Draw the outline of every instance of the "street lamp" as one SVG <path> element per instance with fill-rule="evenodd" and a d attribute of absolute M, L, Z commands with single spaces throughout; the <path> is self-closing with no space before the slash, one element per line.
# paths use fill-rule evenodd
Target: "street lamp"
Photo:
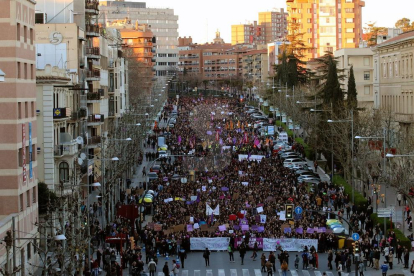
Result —
<path fill-rule="evenodd" d="M 354 178 L 354 167 L 353 162 L 354 162 L 353 158 L 354 152 L 354 127 L 353 110 L 351 110 L 351 119 L 349 120 L 327 120 L 328 123 L 334 123 L 351 122 L 351 177 L 352 195 L 352 202 L 355 204 L 354 198 L 355 200 L 355 194 L 354 189 L 355 191 Z"/>

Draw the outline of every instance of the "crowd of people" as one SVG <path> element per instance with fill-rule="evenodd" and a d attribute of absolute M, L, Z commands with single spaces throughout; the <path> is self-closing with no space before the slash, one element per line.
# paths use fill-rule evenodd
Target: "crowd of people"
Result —
<path fill-rule="evenodd" d="M 362 275 L 368 265 L 380 270 L 378 252 L 384 255 L 386 262 L 391 270 L 394 257 L 408 266 L 409 248 L 402 248 L 392 231 L 385 235 L 379 225 L 375 225 L 370 217 L 372 211 L 353 205 L 343 189 L 330 183 L 322 182 L 316 185 L 300 183 L 292 170 L 283 166 L 283 161 L 272 149 L 277 137 L 263 137 L 255 127 L 256 121 L 245 113 L 237 100 L 221 98 L 181 98 L 169 101 L 159 121 L 166 120 L 170 111 L 175 109 L 179 115 L 174 128 L 161 127 L 145 141 L 145 146 L 156 150 L 156 136 L 165 135 L 171 157 L 163 158 L 148 153 L 143 156 L 148 161 L 159 160 L 162 169 L 158 173 L 158 178 L 145 184 L 144 188 L 154 191 L 154 199 L 144 212 L 152 213 L 152 222 L 141 229 L 129 221 L 119 218 L 103 230 L 95 232 L 99 241 L 104 236 L 114 236 L 122 233 L 135 239 L 134 245 L 127 244 L 123 252 L 123 268 L 130 267 L 131 274 L 142 272 L 147 264 L 150 273 L 159 256 L 179 255 L 183 268 L 187 252 L 190 252 L 190 237 L 230 237 L 229 254 L 236 250 L 243 251 L 249 249 L 249 238 L 297 238 L 318 240 L 318 249 L 306 250 L 295 257 L 295 268 L 302 261 L 303 269 L 318 268 L 318 251 L 328 253 L 329 268 L 341 271 L 350 271 L 351 264 L 359 260 L 348 250 L 338 251 L 338 237 L 330 231 L 326 223 L 328 218 L 334 218 L 349 225 L 349 230 L 360 234 L 361 254 L 359 261 Z M 275 262 L 279 258 L 281 268 L 289 260 L 283 248 L 274 248 L 282 253 L 261 257 L 262 269 L 268 271 L 268 261 L 272 271 L 276 271 Z M 284 231 L 287 221 L 281 217 L 286 204 L 301 206 L 304 211 L 289 224 L 291 231 Z M 141 204 L 138 189 L 133 189 L 127 194 L 123 190 L 120 204 Z M 119 251 L 116 246 L 114 250 L 105 250 L 95 266 L 108 265 Z M 171 268 L 164 264 L 166 276 L 171 272 L 175 275 L 180 265 L 174 261 Z M 208 225 L 208 227 L 187 228 L 176 230 L 176 225 Z M 299 154 L 304 154 L 303 146 L 292 144 Z M 315 227 L 327 229 L 322 232 L 306 231 Z M 113 263 L 114 275 L 119 275 L 117 270 L 120 265 Z M 249 230 L 241 230 L 241 224 L 250 226 Z M 234 241 L 240 237 L 242 241 L 238 247 Z M 252 225 L 261 225 L 262 229 L 252 229 Z M 260 221 L 260 215 L 266 215 L 265 221 Z M 225 231 L 219 229 L 219 225 L 226 225 Z M 145 245 L 145 257 L 142 249 L 139 244 Z M 155 229 L 154 224 L 161 225 L 161 229 Z M 216 212 L 208 212 L 206 205 Z"/>

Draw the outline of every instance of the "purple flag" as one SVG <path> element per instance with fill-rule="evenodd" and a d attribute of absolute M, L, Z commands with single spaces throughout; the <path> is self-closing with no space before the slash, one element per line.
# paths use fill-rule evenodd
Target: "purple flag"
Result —
<path fill-rule="evenodd" d="M 241 225 L 241 230 L 246 231 L 250 230 L 249 229 L 249 225 Z"/>
<path fill-rule="evenodd" d="M 178 139 L 178 144 L 180 144 L 182 140 L 181 136 L 178 136 L 177 141 Z"/>
<path fill-rule="evenodd" d="M 284 229 L 284 233 L 291 233 L 291 228 L 289 227 L 285 228 Z"/>
<path fill-rule="evenodd" d="M 303 234 L 303 228 L 296 228 L 296 233 L 299 234 Z"/>
<path fill-rule="evenodd" d="M 308 228 L 307 231 L 307 233 L 311 233 L 310 234 L 314 233 L 314 229 L 312 228 Z"/>
<path fill-rule="evenodd" d="M 264 232 L 264 226 L 259 226 L 257 230 L 259 233 Z"/>

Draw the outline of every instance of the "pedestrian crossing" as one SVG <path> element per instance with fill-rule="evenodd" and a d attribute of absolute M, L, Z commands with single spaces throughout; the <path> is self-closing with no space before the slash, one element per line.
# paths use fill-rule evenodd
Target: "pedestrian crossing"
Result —
<path fill-rule="evenodd" d="M 267 272 L 263 272 L 259 269 L 221 269 L 213 270 L 215 269 L 199 270 L 192 270 L 180 269 L 178 276 L 267 276 Z M 322 272 L 315 270 L 290 270 L 285 274 L 288 276 L 322 276 Z M 283 276 L 282 270 L 277 268 L 277 271 L 273 273 L 273 276 Z M 330 271 L 325 271 L 327 276 L 334 276 L 337 274 Z M 165 276 L 163 272 L 158 272 L 158 276 Z M 343 276 L 348 276 L 348 273 L 342 273 Z"/>

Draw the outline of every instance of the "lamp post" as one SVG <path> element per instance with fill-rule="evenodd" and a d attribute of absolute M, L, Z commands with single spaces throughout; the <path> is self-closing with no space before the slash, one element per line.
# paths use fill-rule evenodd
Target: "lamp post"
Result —
<path fill-rule="evenodd" d="M 350 115 L 351 115 L 351 119 L 347 120 L 327 120 L 328 123 L 335 123 L 350 122 L 351 124 L 351 177 L 352 195 L 352 202 L 355 203 L 354 198 L 355 200 L 355 194 L 354 189 L 355 191 L 354 178 L 354 167 L 353 162 L 354 162 L 353 158 L 354 152 L 353 147 L 354 149 L 354 125 L 353 110 L 351 110 Z"/>
<path fill-rule="evenodd" d="M 371 136 L 369 137 L 355 136 L 355 139 L 383 139 L 383 164 L 382 173 L 384 180 L 386 182 L 386 158 L 387 158 L 386 151 L 386 130 L 384 127 L 383 132 L 383 136 Z M 385 184 L 384 187 L 384 201 L 385 207 L 387 207 L 386 198 L 386 183 Z M 378 203 L 376 203 L 376 209 L 378 212 Z M 385 218 L 384 220 L 384 230 L 385 228 Z"/>
<path fill-rule="evenodd" d="M 331 139 L 331 181 L 333 180 L 334 166 L 334 161 L 333 144 L 333 139 Z M 310 109 L 310 112 L 329 112 L 333 112 L 332 108 L 331 110 L 321 110 L 313 109 L 314 108 Z M 331 136 L 332 134 L 332 127 L 331 129 Z M 316 113 L 315 114 L 316 117 Z"/>

